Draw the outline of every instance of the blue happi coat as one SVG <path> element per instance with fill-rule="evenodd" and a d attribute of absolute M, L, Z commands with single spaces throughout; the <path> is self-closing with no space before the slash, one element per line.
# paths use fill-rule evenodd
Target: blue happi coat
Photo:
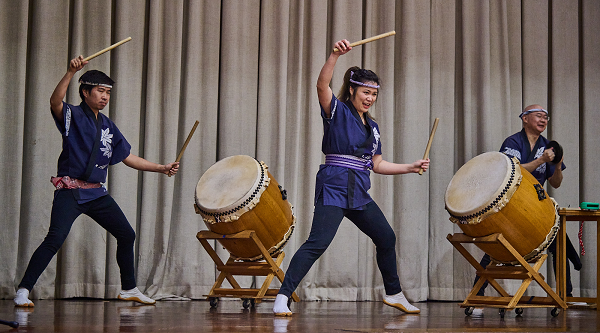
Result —
<path fill-rule="evenodd" d="M 367 125 L 364 125 L 358 113 L 351 102 L 343 103 L 333 96 L 331 103 L 331 117 L 327 118 L 325 112 L 321 106 L 321 115 L 323 119 L 324 132 L 321 151 L 325 154 L 337 154 L 350 155 L 370 160 L 377 154 L 381 154 L 381 146 L 379 130 L 377 123 L 367 117 Z M 324 205 L 330 205 L 348 209 L 362 210 L 365 205 L 373 200 L 367 191 L 371 188 L 370 177 L 370 170 L 357 170 L 339 166 L 322 164 L 316 178 L 315 204 L 321 195 Z"/>
<path fill-rule="evenodd" d="M 59 157 L 57 176 L 68 176 L 79 180 L 84 175 L 92 153 L 98 154 L 90 176 L 87 181 L 91 183 L 105 183 L 107 176 L 107 167 L 118 163 L 125 159 L 130 154 L 131 146 L 113 122 L 102 113 L 97 113 L 101 123 L 100 145 L 97 151 L 92 152 L 97 133 L 96 118 L 93 111 L 83 102 L 77 106 L 63 103 L 63 116 L 62 123 L 52 114 L 57 127 L 62 136 L 62 151 Z M 83 203 L 96 199 L 107 194 L 107 189 L 103 186 L 98 188 L 72 190 L 78 202 Z"/>
<path fill-rule="evenodd" d="M 542 155 L 550 141 L 541 135 L 539 137 L 532 151 L 530 148 L 530 144 L 524 128 L 522 130 L 508 137 L 503 143 L 499 151 L 511 157 L 515 157 L 523 164 L 528 163 L 542 156 Z M 551 177 L 554 173 L 556 165 L 551 163 L 543 163 L 531 173 L 543 186 L 547 179 Z M 566 168 L 564 162 L 561 167 L 561 171 Z"/>

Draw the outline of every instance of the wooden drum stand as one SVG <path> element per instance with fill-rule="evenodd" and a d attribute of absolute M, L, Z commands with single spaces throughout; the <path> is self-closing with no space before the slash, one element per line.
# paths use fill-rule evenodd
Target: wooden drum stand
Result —
<path fill-rule="evenodd" d="M 474 307 L 492 307 L 500 309 L 500 315 L 503 319 L 506 310 L 514 310 L 519 315 L 523 313 L 523 308 L 553 307 L 551 315 L 555 317 L 560 313 L 560 309 L 566 309 L 567 305 L 564 300 L 559 297 L 545 281 L 539 270 L 548 255 L 544 254 L 534 262 L 528 263 L 499 232 L 488 236 L 476 238 L 470 237 L 462 233 L 456 233 L 452 235 L 448 234 L 447 238 L 451 243 L 467 260 L 476 270 L 479 279 L 461 306 L 466 309 L 465 314 L 470 316 Z M 498 266 L 491 264 L 484 269 L 479 263 L 464 247 L 462 243 L 484 244 L 493 245 L 508 251 L 513 255 L 515 260 L 519 262 L 520 266 Z M 508 279 L 523 280 L 514 296 L 509 295 L 496 281 L 496 279 Z M 534 280 L 545 290 L 549 297 L 522 296 L 526 289 Z M 501 297 L 477 296 L 476 294 L 486 281 L 499 293 Z"/>
<path fill-rule="evenodd" d="M 253 230 L 247 230 L 228 235 L 222 235 L 207 230 L 198 232 L 197 237 L 204 248 L 215 263 L 220 273 L 215 282 L 208 295 L 205 295 L 210 302 L 212 309 L 217 306 L 219 297 L 231 297 L 243 299 L 243 307 L 247 308 L 261 302 L 263 298 L 275 298 L 279 289 L 268 289 L 275 275 L 282 283 L 284 279 L 284 273 L 280 267 L 286 254 L 282 251 L 278 254 L 271 256 Z M 224 264 L 215 251 L 208 242 L 209 239 L 218 240 L 223 243 L 230 242 L 234 242 L 241 239 L 250 239 L 263 256 L 263 261 L 237 261 L 232 255 Z M 250 276 L 267 276 L 260 289 L 246 288 L 242 288 L 235 279 L 233 275 Z M 222 284 L 226 279 L 233 288 L 222 288 Z M 300 301 L 299 297 L 294 292 L 290 299 L 296 302 Z"/>

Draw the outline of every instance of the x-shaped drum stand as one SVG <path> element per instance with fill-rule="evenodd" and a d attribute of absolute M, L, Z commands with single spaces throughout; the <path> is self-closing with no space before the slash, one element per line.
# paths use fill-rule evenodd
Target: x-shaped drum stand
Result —
<path fill-rule="evenodd" d="M 452 235 L 448 234 L 447 238 L 450 242 L 467 260 L 476 270 L 476 273 L 480 278 L 460 307 L 466 308 L 465 312 L 468 316 L 474 307 L 492 307 L 500 309 L 500 316 L 504 317 L 505 311 L 515 309 L 516 314 L 522 314 L 524 308 L 555 307 L 551 312 L 552 316 L 557 316 L 561 309 L 567 309 L 565 301 L 558 296 L 546 282 L 539 271 L 543 263 L 547 258 L 547 254 L 543 254 L 540 258 L 530 264 L 526 261 L 504 237 L 499 233 L 477 238 L 470 237 L 462 233 L 456 233 Z M 479 263 L 464 247 L 462 243 L 486 244 L 500 247 L 511 253 L 514 258 L 521 265 L 509 266 L 498 266 L 491 264 L 484 269 Z M 521 285 L 513 297 L 498 284 L 497 279 L 507 279 L 522 280 Z M 545 290 L 549 297 L 523 296 L 527 288 L 534 280 Z M 477 296 L 476 294 L 486 281 L 499 293 L 500 297 L 484 296 Z"/>
<path fill-rule="evenodd" d="M 207 296 L 213 308 L 217 306 L 219 297 L 238 297 L 244 300 L 243 304 L 244 308 L 261 302 L 263 298 L 275 298 L 279 289 L 268 289 L 274 277 L 278 278 L 281 283 L 284 279 L 284 273 L 280 266 L 285 256 L 283 250 L 278 254 L 271 256 L 253 230 L 246 230 L 233 234 L 227 235 L 223 235 L 208 231 L 202 231 L 198 232 L 197 237 L 201 244 L 215 263 L 217 268 L 220 272 L 215 283 Z M 209 239 L 219 240 L 221 243 L 234 242 L 243 239 L 250 239 L 254 244 L 263 256 L 263 261 L 237 261 L 231 256 L 224 264 L 208 241 Z M 233 276 L 235 275 L 248 276 L 267 276 L 260 289 L 246 288 L 242 288 Z M 222 284 L 226 279 L 233 288 L 223 288 Z M 296 302 L 300 301 L 299 297 L 293 292 L 291 299 Z"/>

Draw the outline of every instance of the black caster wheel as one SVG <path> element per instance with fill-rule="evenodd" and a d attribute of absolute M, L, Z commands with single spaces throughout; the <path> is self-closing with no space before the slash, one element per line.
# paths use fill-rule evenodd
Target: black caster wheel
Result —
<path fill-rule="evenodd" d="M 556 307 L 551 310 L 551 313 L 552 317 L 556 317 L 560 314 L 561 310 L 561 309 Z"/>
<path fill-rule="evenodd" d="M 499 312 L 500 317 L 503 319 L 505 316 L 506 310 L 504 309 L 500 309 Z"/>
<path fill-rule="evenodd" d="M 523 308 L 516 308 L 515 311 L 516 315 L 520 316 L 521 315 L 522 315 L 524 311 Z"/>
<path fill-rule="evenodd" d="M 475 308 L 471 307 L 466 307 L 464 312 L 466 316 L 471 316 L 473 313 L 473 309 Z"/>
<path fill-rule="evenodd" d="M 210 307 L 212 308 L 216 308 L 218 305 L 219 299 L 217 298 L 209 298 Z"/>

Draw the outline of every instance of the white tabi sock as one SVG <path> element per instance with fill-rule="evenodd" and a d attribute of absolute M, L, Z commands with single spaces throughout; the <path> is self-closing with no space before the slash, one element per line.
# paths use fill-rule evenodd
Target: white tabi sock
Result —
<path fill-rule="evenodd" d="M 292 314 L 287 305 L 288 299 L 288 297 L 282 294 L 278 294 L 276 297 L 274 304 L 273 311 L 276 316 L 291 316 Z"/>
<path fill-rule="evenodd" d="M 29 294 L 29 290 L 25 288 L 22 288 L 18 289 L 14 298 L 14 300 L 15 306 L 22 307 L 34 307 L 34 303 L 28 298 Z"/>
<path fill-rule="evenodd" d="M 406 313 L 415 314 L 420 313 L 420 309 L 419 309 L 414 306 L 410 304 L 402 292 L 394 295 L 388 295 L 384 296 L 384 300 L 383 301 L 385 304 L 401 310 Z"/>
<path fill-rule="evenodd" d="M 135 301 L 140 303 L 145 304 L 151 305 L 156 303 L 156 301 L 155 300 L 148 297 L 141 293 L 137 287 L 133 289 L 119 292 L 118 299 L 128 301 Z"/>

